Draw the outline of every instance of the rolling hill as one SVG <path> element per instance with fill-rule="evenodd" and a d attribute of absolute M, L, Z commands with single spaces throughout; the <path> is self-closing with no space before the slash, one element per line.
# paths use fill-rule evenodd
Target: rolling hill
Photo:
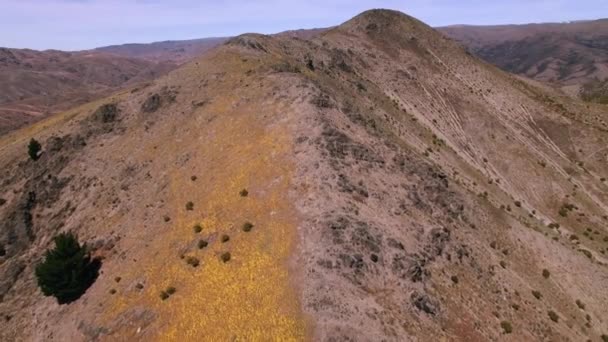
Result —
<path fill-rule="evenodd" d="M 474 53 L 483 59 L 507 71 L 529 77 L 541 81 L 554 83 L 567 86 L 572 85 L 583 85 L 596 79 L 601 80 L 608 78 L 608 18 L 599 20 L 558 23 L 493 26 L 475 26 L 461 25 L 439 28 L 440 31 L 465 45 Z"/>
<path fill-rule="evenodd" d="M 390 10 L 371 10 L 309 39 L 251 34 L 235 37 L 145 86 L 91 102 L 0 137 L 0 162 L 6 166 L 0 175 L 0 313 L 5 321 L 0 340 L 112 341 L 263 340 L 378 341 L 599 340 L 608 333 L 608 258 L 608 170 L 608 114 L 602 105 L 582 103 L 517 78 L 477 59 L 458 44 L 415 18 Z M 33 271 L 57 233 L 73 231 L 103 263 L 98 279 L 80 299 L 66 306 L 40 294 Z M 43 151 L 37 162 L 27 157 L 27 144 L 33 137 L 42 143 Z"/>
<path fill-rule="evenodd" d="M 159 63 L 101 53 L 84 52 L 40 51 L 0 48 L 0 134 L 30 124 L 47 116 L 110 94 L 119 89 L 156 78 L 175 68 L 175 64 L 167 62 Z"/>

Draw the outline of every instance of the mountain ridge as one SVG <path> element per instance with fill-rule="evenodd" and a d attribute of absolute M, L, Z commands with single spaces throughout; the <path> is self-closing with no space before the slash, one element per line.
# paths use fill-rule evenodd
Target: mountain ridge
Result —
<path fill-rule="evenodd" d="M 309 40 L 249 34 L 233 38 L 217 48 L 137 90 L 121 92 L 0 137 L 0 159 L 7 167 L 0 180 L 5 186 L 0 241 L 5 251 L 0 267 L 1 291 L 0 313 L 11 316 L 0 334 L 1 339 L 114 340 L 256 339 L 305 340 L 492 340 L 597 339 L 608 330 L 605 318 L 606 232 L 606 113 L 600 105 L 583 104 L 525 82 L 467 54 L 464 48 L 413 18 L 394 11 L 376 10 L 364 13 Z M 61 307 L 37 291 L 28 260 L 39 260 L 54 233 L 73 229 L 104 258 L 101 276 L 80 301 Z M 44 152 L 37 163 L 27 159 L 25 145 L 33 136 L 43 143 Z M 112 103 L 117 109 L 117 117 L 104 123 L 96 113 Z M 176 294 L 163 301 L 158 294 L 171 285 Z M 250 232 L 241 229 L 246 221 L 254 225 Z M 195 268 L 186 260 L 200 260 Z"/>

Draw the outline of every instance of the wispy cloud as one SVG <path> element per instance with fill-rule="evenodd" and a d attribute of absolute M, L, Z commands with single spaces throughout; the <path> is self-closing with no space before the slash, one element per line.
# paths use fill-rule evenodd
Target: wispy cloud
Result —
<path fill-rule="evenodd" d="M 245 32 L 270 33 L 288 29 L 322 27 L 337 24 L 364 10 L 371 8 L 390 8 L 403 11 L 433 25 L 443 25 L 460 23 L 481 24 L 558 21 L 596 18 L 601 13 L 608 13 L 608 2 L 604 0 L 507 0 L 502 1 L 472 0 L 412 0 L 408 1 L 338 0 L 285 1 L 271 0 L 232 0 L 224 1 L 168 0 L 0 0 L 0 46 L 25 47 L 40 49 L 52 48 L 63 49 L 82 49 L 111 44 L 130 42 L 146 42 L 162 40 L 234 35 Z"/>

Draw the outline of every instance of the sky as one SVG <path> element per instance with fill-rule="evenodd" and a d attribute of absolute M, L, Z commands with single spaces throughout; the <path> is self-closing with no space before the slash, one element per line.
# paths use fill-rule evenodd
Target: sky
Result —
<path fill-rule="evenodd" d="M 297 1 L 259 0 L 234 0 L 218 1 L 190 0 L 0 0 L 0 46 L 16 48 L 78 50 L 117 44 L 189 39 L 237 35 L 245 32 L 274 33 L 290 29 L 326 27 L 337 25 L 365 10 L 373 8 L 386 8 L 398 10 L 413 16 L 432 26 L 442 26 L 456 24 L 470 24 L 481 25 L 540 22 L 558 22 L 608 17 L 608 0 L 374 0 L 301 0 Z"/>

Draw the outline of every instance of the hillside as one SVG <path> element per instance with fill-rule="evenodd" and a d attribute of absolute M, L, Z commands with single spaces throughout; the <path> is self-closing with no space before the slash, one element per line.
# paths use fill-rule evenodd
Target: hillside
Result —
<path fill-rule="evenodd" d="M 460 46 L 414 18 L 394 11 L 372 10 L 309 40 L 251 34 L 236 37 L 146 86 L 80 106 L 0 138 L 1 185 L 0 230 L 0 313 L 5 319 L 0 340 L 70 341 L 309 340 L 332 341 L 562 341 L 599 340 L 608 333 L 608 259 L 607 112 L 599 105 L 578 103 L 520 80 L 474 58 Z M 99 278 L 78 301 L 65 306 L 39 293 L 32 270 L 58 232 L 76 232 L 103 262 Z M 37 162 L 27 158 L 27 145 L 32 137 L 42 142 L 43 153 Z"/>
<path fill-rule="evenodd" d="M 145 44 L 132 44 L 116 45 L 97 48 L 94 51 L 112 54 L 125 57 L 142 59 L 155 62 L 169 62 L 181 64 L 201 55 L 205 52 L 225 42 L 229 38 L 203 38 L 201 39 L 157 42 Z"/>
<path fill-rule="evenodd" d="M 137 59 L 120 57 L 101 53 L 81 52 L 77 53 L 57 51 L 40 51 L 0 48 L 0 135 L 31 123 L 51 114 L 56 113 L 107 95 L 123 87 L 157 78 L 175 67 L 172 63 L 158 63 Z"/>
<path fill-rule="evenodd" d="M 507 71 L 543 81 L 557 83 L 561 85 L 581 85 L 597 79 L 603 80 L 608 78 L 608 18 L 594 21 L 583 21 L 568 23 L 558 23 L 496 26 L 471 26 L 463 25 L 439 28 L 440 31 L 469 47 L 471 51 L 487 61 Z"/>

